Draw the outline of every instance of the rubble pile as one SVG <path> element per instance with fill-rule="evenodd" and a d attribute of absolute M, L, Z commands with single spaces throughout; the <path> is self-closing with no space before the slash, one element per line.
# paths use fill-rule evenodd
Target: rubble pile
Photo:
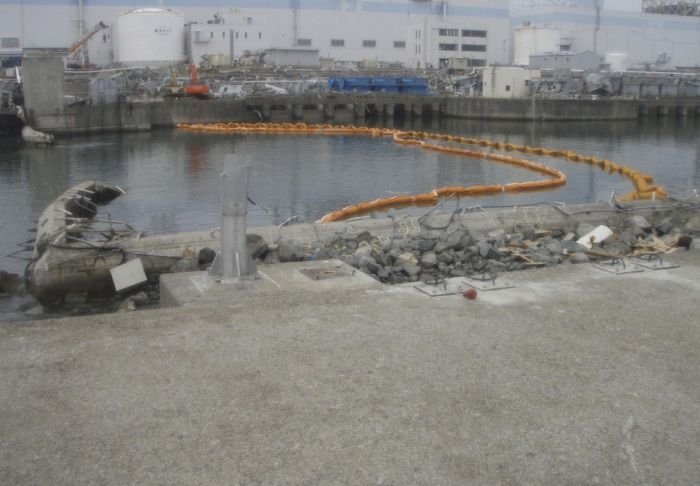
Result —
<path fill-rule="evenodd" d="M 700 232 L 700 216 L 677 213 L 654 219 L 638 215 L 616 215 L 609 218 L 608 225 L 612 234 L 601 242 L 584 238 L 597 227 L 584 223 L 573 223 L 559 229 L 540 229 L 533 226 L 520 227 L 512 232 L 501 229 L 483 233 L 456 225 L 439 232 L 427 228 L 411 236 L 388 238 L 375 237 L 366 231 L 355 235 L 340 234 L 328 241 L 304 245 L 295 240 L 283 239 L 270 247 L 260 261 L 266 263 L 337 258 L 385 283 L 394 284 L 419 281 L 431 281 L 437 278 L 461 277 L 479 274 L 494 274 L 569 263 L 574 264 L 595 260 L 670 253 L 680 248 L 689 249 L 692 243 L 692 235 Z"/>
<path fill-rule="evenodd" d="M 605 225 L 597 226 L 577 221 L 573 215 L 569 222 L 558 228 L 541 228 L 531 224 L 518 224 L 511 228 L 480 232 L 454 221 L 443 229 L 436 229 L 422 222 L 409 229 L 396 230 L 393 236 L 373 235 L 367 231 L 356 233 L 346 230 L 325 241 L 317 241 L 307 244 L 287 237 L 271 244 L 259 235 L 248 234 L 248 251 L 258 264 L 316 260 L 338 259 L 386 284 L 399 284 L 418 281 L 429 282 L 451 277 L 484 276 L 494 277 L 500 273 L 563 264 L 577 264 L 591 261 L 665 254 L 688 250 L 696 245 L 695 239 L 700 233 L 700 213 L 694 208 L 649 214 L 617 212 L 608 217 Z M 91 314 L 101 312 L 122 312 L 157 306 L 159 302 L 159 275 L 151 275 L 146 284 L 130 291 L 99 299 L 82 294 L 68 294 L 56 309 L 49 309 L 53 315 Z M 203 248 L 196 252 L 189 250 L 179 258 L 174 258 L 170 273 L 207 270 L 216 254 L 212 248 Z M 0 271 L 0 296 L 22 295 L 26 290 L 20 275 Z M 46 309 L 35 303 L 26 303 L 20 310 L 33 318 L 40 318 Z M 606 234 L 599 242 L 590 234 Z"/>

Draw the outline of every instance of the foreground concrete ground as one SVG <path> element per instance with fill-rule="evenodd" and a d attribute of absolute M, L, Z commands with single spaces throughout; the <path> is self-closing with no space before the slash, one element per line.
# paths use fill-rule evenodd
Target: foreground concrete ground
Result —
<path fill-rule="evenodd" d="M 474 302 L 457 296 L 429 297 L 409 288 L 328 289 L 323 292 L 288 291 L 178 308 L 8 325 L 0 327 L 0 484 L 210 484 L 289 483 L 376 484 L 697 484 L 700 479 L 700 251 L 674 253 L 672 260 L 683 265 L 679 269 L 615 276 L 584 265 L 535 270 L 506 276 L 517 288 L 497 293 L 482 292 Z"/>

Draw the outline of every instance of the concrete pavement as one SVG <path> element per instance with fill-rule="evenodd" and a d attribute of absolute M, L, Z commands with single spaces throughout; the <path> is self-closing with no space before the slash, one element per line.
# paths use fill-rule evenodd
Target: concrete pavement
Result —
<path fill-rule="evenodd" d="M 429 297 L 409 287 L 285 291 L 178 308 L 4 325 L 0 328 L 0 484 L 616 484 L 697 484 L 700 474 L 700 322 L 700 251 L 694 250 L 667 257 L 682 268 L 618 276 L 597 270 L 591 265 L 565 266 L 507 274 L 516 289 L 481 294 L 472 302 L 459 296 Z"/>

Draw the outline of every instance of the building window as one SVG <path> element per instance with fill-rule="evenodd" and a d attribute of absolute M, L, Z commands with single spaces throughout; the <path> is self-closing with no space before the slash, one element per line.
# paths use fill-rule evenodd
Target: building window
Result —
<path fill-rule="evenodd" d="M 225 38 L 226 36 L 226 32 L 224 32 L 226 31 L 222 32 L 222 38 Z"/>
<path fill-rule="evenodd" d="M 17 37 L 2 37 L 0 40 L 0 47 L 5 48 L 19 48 L 20 44 L 19 43 L 19 38 Z"/>
<path fill-rule="evenodd" d="M 210 38 L 213 39 L 214 37 L 214 32 L 210 32 Z"/>
<path fill-rule="evenodd" d="M 484 45 L 462 44 L 461 49 L 462 51 L 475 52 L 486 52 L 486 45 L 485 45 Z"/>
<path fill-rule="evenodd" d="M 394 48 L 405 48 L 406 46 L 406 42 L 404 41 L 394 41 L 393 46 L 394 44 Z"/>
<path fill-rule="evenodd" d="M 299 46 L 311 46 L 312 42 L 311 39 L 305 38 L 298 38 L 297 41 L 296 45 Z"/>
<path fill-rule="evenodd" d="M 450 44 L 440 43 L 439 46 L 439 50 L 444 51 L 457 51 L 458 49 L 458 45 L 456 44 Z"/>
<path fill-rule="evenodd" d="M 248 38 L 247 33 L 248 32 L 244 32 L 244 38 L 247 39 Z"/>
<path fill-rule="evenodd" d="M 376 47 L 376 41 L 374 40 L 363 40 L 363 47 L 372 48 Z"/>
<path fill-rule="evenodd" d="M 511 90 L 511 86 L 510 85 L 506 85 L 505 87 L 505 91 L 508 92 Z"/>
<path fill-rule="evenodd" d="M 263 33 L 259 32 L 258 37 L 260 39 L 262 39 L 262 34 Z"/>
<path fill-rule="evenodd" d="M 344 44 L 344 39 L 331 39 L 331 46 L 334 47 L 344 47 L 345 43 Z"/>
<path fill-rule="evenodd" d="M 482 59 L 469 59 L 469 65 L 472 67 L 485 67 L 486 65 L 486 60 Z"/>
<path fill-rule="evenodd" d="M 459 35 L 459 30 L 457 29 L 439 29 L 439 36 L 446 37 L 455 37 Z"/>
<path fill-rule="evenodd" d="M 468 30 L 464 29 L 466 30 L 462 30 L 462 37 L 477 37 L 486 38 L 487 36 L 487 31 L 483 30 Z"/>
<path fill-rule="evenodd" d="M 239 37 L 239 33 L 237 32 L 235 32 L 235 38 L 238 39 Z"/>

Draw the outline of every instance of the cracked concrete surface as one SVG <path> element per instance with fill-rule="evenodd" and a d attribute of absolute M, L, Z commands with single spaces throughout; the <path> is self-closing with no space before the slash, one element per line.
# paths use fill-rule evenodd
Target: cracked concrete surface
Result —
<path fill-rule="evenodd" d="M 696 250 L 668 257 L 683 266 L 677 269 L 618 276 L 595 270 L 591 265 L 567 266 L 507 274 L 517 288 L 495 293 L 481 292 L 474 302 L 455 295 L 431 298 L 409 287 L 271 293 L 178 308 L 0 326 L 0 481 L 4 484 L 522 484 L 696 484 L 700 475 L 700 330 L 697 301 L 700 289 L 700 253 Z"/>

